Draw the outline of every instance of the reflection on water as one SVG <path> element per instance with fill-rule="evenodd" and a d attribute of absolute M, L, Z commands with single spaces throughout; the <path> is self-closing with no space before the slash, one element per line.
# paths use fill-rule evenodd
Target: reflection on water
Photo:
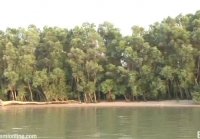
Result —
<path fill-rule="evenodd" d="M 200 131 L 200 108 L 147 108 L 119 107 L 102 108 L 100 107 L 88 107 L 90 108 L 83 107 L 79 108 L 55 107 L 49 108 L 51 107 L 21 107 L 8 107 L 0 108 L 0 134 L 10 134 L 14 133 L 23 134 L 36 134 L 40 138 L 68 139 L 183 139 L 181 138 L 190 139 L 195 139 L 197 138 L 196 134 L 199 129 Z"/>

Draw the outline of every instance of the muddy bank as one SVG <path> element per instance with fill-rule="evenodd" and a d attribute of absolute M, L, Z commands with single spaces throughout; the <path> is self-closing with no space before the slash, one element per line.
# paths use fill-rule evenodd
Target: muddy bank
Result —
<path fill-rule="evenodd" d="M 59 107 L 200 107 L 200 105 L 195 104 L 192 100 L 174 100 L 156 101 L 138 102 L 127 102 L 123 101 L 111 102 L 107 102 L 89 103 L 81 103 L 77 101 L 71 100 L 67 101 L 60 101 L 42 102 L 31 102 L 13 101 L 1 101 L 0 104 L 2 106 L 7 106 L 12 107 L 10 106 L 21 107 Z"/>

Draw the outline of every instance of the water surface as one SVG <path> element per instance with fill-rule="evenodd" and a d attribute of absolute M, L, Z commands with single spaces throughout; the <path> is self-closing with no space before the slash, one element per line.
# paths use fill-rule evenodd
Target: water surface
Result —
<path fill-rule="evenodd" d="M 73 107 L 36 107 L 14 106 L 12 107 L 4 107 L 0 108 L 0 134 L 36 134 L 38 137 L 38 139 L 42 138 L 53 139 L 197 139 L 197 133 L 200 129 L 200 108 L 175 108 L 147 107 L 149 108 L 141 107 Z"/>

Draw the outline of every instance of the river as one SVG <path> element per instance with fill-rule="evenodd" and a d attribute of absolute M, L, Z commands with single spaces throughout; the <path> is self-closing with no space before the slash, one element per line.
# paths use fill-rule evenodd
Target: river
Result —
<path fill-rule="evenodd" d="M 36 134 L 38 139 L 109 139 L 197 139 L 197 133 L 200 129 L 200 108 L 178 108 L 146 107 L 148 108 L 142 107 L 40 107 L 13 106 L 9 107 L 0 107 L 0 134 Z"/>

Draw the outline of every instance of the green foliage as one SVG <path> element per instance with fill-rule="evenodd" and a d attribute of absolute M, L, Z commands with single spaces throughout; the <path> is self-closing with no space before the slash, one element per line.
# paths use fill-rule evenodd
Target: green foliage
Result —
<path fill-rule="evenodd" d="M 115 85 L 114 81 L 112 79 L 108 79 L 104 81 L 101 85 L 102 91 L 106 93 L 113 91 L 114 91 Z"/>
<path fill-rule="evenodd" d="M 193 92 L 192 94 L 193 100 L 194 102 L 199 103 L 200 101 L 200 92 Z"/>
<path fill-rule="evenodd" d="M 129 101 L 135 100 L 178 99 L 192 99 L 197 102 L 200 101 L 199 89 L 200 81 L 200 27 L 199 10 L 193 15 L 179 15 L 174 18 L 168 17 L 158 24 L 158 22 L 150 26 L 149 31 L 139 26 L 132 26 L 132 35 L 128 36 L 122 36 L 119 29 L 109 22 L 105 22 L 97 27 L 93 24 L 85 23 L 70 30 L 57 27 L 45 27 L 41 30 L 32 24 L 27 28 L 9 28 L 5 31 L 0 31 L 0 96 L 3 97 L 8 90 L 15 92 L 19 90 L 19 95 L 17 99 L 34 101 L 75 99 L 86 102 L 95 102 L 101 99 L 107 98 L 107 100 L 122 99 Z"/>
<path fill-rule="evenodd" d="M 116 86 L 115 82 L 111 79 L 107 79 L 103 82 L 102 82 L 101 86 L 101 90 L 105 93 L 107 94 L 107 99 L 110 100 L 114 100 L 115 98 L 114 92 L 116 91 Z"/>
<path fill-rule="evenodd" d="M 195 86 L 193 92 L 192 93 L 193 101 L 197 103 L 200 103 L 200 86 Z"/>

